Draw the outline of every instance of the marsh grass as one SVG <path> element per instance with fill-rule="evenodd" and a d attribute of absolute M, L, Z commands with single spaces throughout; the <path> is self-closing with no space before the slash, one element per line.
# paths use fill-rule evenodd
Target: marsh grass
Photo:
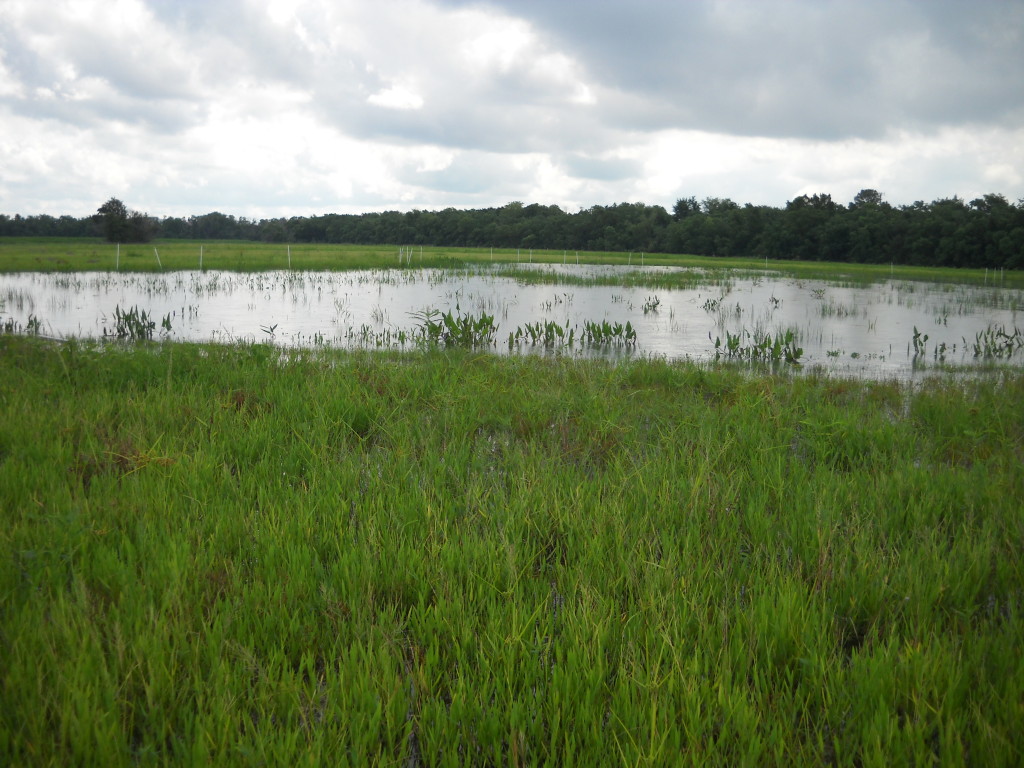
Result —
<path fill-rule="evenodd" d="M 414 765 L 764 765 L 1021 764 L 1024 685 L 1020 501 L 1024 496 L 1024 375 L 1007 373 L 977 381 L 930 381 L 915 385 L 746 374 L 651 360 L 622 364 L 457 352 L 346 353 L 255 345 L 102 345 L 0 336 L 0 677 L 0 763 L 15 765 L 249 764 Z"/>
<path fill-rule="evenodd" d="M 282 244 L 242 241 L 205 241 L 159 240 L 153 244 L 159 249 L 160 263 L 143 247 L 132 248 L 120 264 L 121 270 L 155 272 L 199 269 L 202 247 L 202 269 L 258 272 L 270 270 L 324 270 L 452 268 L 489 264 L 506 264 L 519 278 L 531 282 L 566 283 L 566 278 L 549 276 L 550 270 L 521 268 L 522 253 L 516 249 L 425 247 L 405 251 L 408 257 L 398 267 L 399 246 L 374 246 L 331 244 Z M 767 274 L 812 280 L 844 281 L 849 286 L 901 281 L 911 284 L 917 280 L 956 284 L 993 285 L 985 270 L 798 261 L 783 261 L 739 258 L 647 253 L 644 265 L 689 267 L 695 272 L 689 276 L 659 278 L 642 270 L 631 270 L 632 286 L 652 289 L 712 285 L 727 287 L 733 278 Z M 52 272 L 109 271 L 116 268 L 115 246 L 97 239 L 55 238 L 0 238 L 0 271 L 35 271 Z M 614 252 L 579 252 L 579 263 L 634 266 L 629 254 Z M 1024 288 L 1024 270 L 1003 272 L 992 293 L 1002 295 L 1000 288 Z M 533 263 L 562 264 L 563 250 L 532 250 Z M 594 285 L 593 278 L 580 276 L 581 285 Z M 621 279 L 606 284 L 624 285 Z"/>

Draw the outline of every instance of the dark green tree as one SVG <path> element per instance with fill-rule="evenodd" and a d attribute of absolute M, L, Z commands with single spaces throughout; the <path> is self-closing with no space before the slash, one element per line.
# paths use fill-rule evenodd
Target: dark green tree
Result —
<path fill-rule="evenodd" d="M 122 201 L 116 198 L 112 197 L 97 209 L 97 219 L 102 229 L 102 233 L 109 242 L 126 242 L 128 238 L 128 209 Z"/>
<path fill-rule="evenodd" d="M 156 222 L 147 215 L 137 211 L 129 210 L 121 200 L 112 197 L 97 209 L 96 218 L 103 234 L 109 242 L 147 242 L 151 240 L 156 229 Z"/>
<path fill-rule="evenodd" d="M 678 221 L 701 213 L 701 207 L 695 196 L 690 197 L 678 199 L 673 208 L 672 218 Z"/>

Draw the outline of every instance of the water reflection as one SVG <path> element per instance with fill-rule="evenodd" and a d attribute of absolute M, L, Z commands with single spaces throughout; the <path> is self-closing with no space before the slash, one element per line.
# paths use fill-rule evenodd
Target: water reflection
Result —
<path fill-rule="evenodd" d="M 498 330 L 494 353 L 508 354 L 508 334 L 527 323 L 552 322 L 572 328 L 590 321 L 629 322 L 637 332 L 636 346 L 563 350 L 566 354 L 639 355 L 707 359 L 714 356 L 715 340 L 730 334 L 779 334 L 791 330 L 804 351 L 803 365 L 856 376 L 907 378 L 924 363 L 934 366 L 942 355 L 947 365 L 978 365 L 970 343 L 989 326 L 1016 327 L 1024 298 L 1022 290 L 959 284 L 894 281 L 870 285 L 798 279 L 766 273 L 712 273 L 664 267 L 558 266 L 519 265 L 492 269 L 237 273 L 212 271 L 156 274 L 124 273 L 21 273 L 0 276 L 0 321 L 23 328 L 34 322 L 49 336 L 99 337 L 110 330 L 115 308 L 139 307 L 158 322 L 157 335 L 176 340 L 270 342 L 281 345 L 373 346 L 402 344 L 417 324 L 412 314 L 431 310 L 494 315 Z M 544 283 L 527 281 L 521 272 L 536 269 Z M 669 278 L 681 287 L 644 287 L 645 280 L 661 285 Z M 916 351 L 912 344 L 916 328 L 919 339 L 929 336 Z M 171 330 L 160 333 L 159 324 L 166 316 Z M 1012 360 L 1020 364 L 1024 350 Z"/>

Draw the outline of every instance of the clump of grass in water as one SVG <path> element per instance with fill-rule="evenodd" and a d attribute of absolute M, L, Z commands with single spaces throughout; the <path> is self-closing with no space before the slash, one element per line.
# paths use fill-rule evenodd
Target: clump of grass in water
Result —
<path fill-rule="evenodd" d="M 753 334 L 744 329 L 734 335 L 726 330 L 724 343 L 718 336 L 714 338 L 715 360 L 726 359 L 734 359 L 755 362 L 783 362 L 794 365 L 799 365 L 804 349 L 798 345 L 796 335 L 792 329 L 776 334 L 774 339 L 770 333 L 755 330 Z"/>
<path fill-rule="evenodd" d="M 40 335 L 42 332 L 42 323 L 41 319 L 33 314 L 30 314 L 26 322 L 25 330 L 28 335 Z"/>
<path fill-rule="evenodd" d="M 1014 327 L 1012 333 L 1008 332 L 1003 325 L 989 325 L 985 330 L 977 333 L 974 341 L 971 346 L 975 358 L 993 358 L 1002 359 L 1011 357 L 1024 346 L 1024 336 L 1018 328 Z M 965 346 L 969 343 L 963 339 Z"/>
<path fill-rule="evenodd" d="M 535 346 L 540 345 L 550 349 L 560 345 L 572 347 L 574 343 L 576 328 L 569 329 L 569 322 L 567 319 L 565 327 L 553 321 L 539 321 L 518 326 L 514 332 L 510 332 L 508 342 L 509 347 L 526 345 Z"/>
<path fill-rule="evenodd" d="M 139 310 L 137 306 L 133 306 L 130 310 L 123 310 L 117 304 L 113 313 L 114 323 L 113 329 L 104 328 L 103 336 L 132 341 L 136 341 L 152 339 L 156 324 L 145 310 Z"/>
<path fill-rule="evenodd" d="M 443 313 L 435 309 L 426 309 L 409 315 L 419 322 L 415 335 L 425 344 L 469 349 L 493 345 L 497 327 L 494 322 L 494 316 L 483 312 L 478 316 L 460 312 L 457 306 L 456 311 Z"/>
<path fill-rule="evenodd" d="M 570 328 L 568 322 L 563 326 L 551 321 L 524 324 L 509 334 L 508 343 L 510 349 L 514 347 L 541 345 L 550 350 L 562 347 L 572 348 L 577 341 L 583 346 L 631 346 L 636 344 L 636 331 L 628 320 L 625 324 L 605 321 L 584 321 L 582 328 L 578 325 Z"/>
<path fill-rule="evenodd" d="M 629 321 L 624 324 L 620 323 L 610 323 L 606 320 L 603 321 L 585 321 L 582 329 L 581 338 L 585 341 L 592 344 L 611 344 L 634 345 L 636 341 L 636 332 Z"/>
<path fill-rule="evenodd" d="M 7 318 L 0 320 L 0 333 L 13 334 L 17 332 L 19 325 L 12 316 Z M 4 312 L 5 305 L 2 299 L 0 302 L 0 313 Z"/>

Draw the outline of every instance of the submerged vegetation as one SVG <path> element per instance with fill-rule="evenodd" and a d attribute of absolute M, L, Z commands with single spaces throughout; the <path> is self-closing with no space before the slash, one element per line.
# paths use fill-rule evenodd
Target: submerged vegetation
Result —
<path fill-rule="evenodd" d="M 504 358 L 464 350 L 368 353 L 237 345 L 56 343 L 20 335 L 0 338 L 0 551 L 0 758 L 11 765 L 221 763 L 394 765 L 1021 764 L 1024 621 L 1023 527 L 1024 374 L 1007 371 L 977 380 L 922 380 L 914 384 L 750 375 L 693 364 L 638 360 L 623 364 L 530 356 Z"/>

